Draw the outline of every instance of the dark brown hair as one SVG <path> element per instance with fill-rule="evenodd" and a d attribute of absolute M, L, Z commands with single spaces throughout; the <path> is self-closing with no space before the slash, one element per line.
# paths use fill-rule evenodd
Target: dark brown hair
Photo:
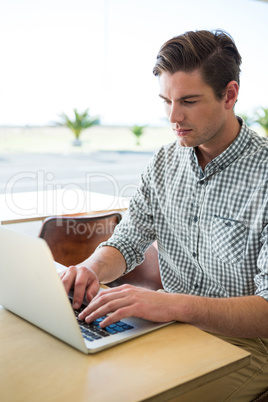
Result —
<path fill-rule="evenodd" d="M 191 72 L 196 69 L 200 69 L 201 74 L 205 82 L 212 87 L 216 97 L 220 99 L 224 96 L 225 90 L 228 83 L 233 80 L 239 84 L 240 66 L 242 59 L 231 36 L 224 31 L 218 30 L 212 32 L 204 30 L 198 31 L 190 31 L 169 40 L 162 46 L 157 56 L 157 60 L 153 70 L 154 75 L 158 76 L 165 72 L 172 74 L 178 71 Z"/>

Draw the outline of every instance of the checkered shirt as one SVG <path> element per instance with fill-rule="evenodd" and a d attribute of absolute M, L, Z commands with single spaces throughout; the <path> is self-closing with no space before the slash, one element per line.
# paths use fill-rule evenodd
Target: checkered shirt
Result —
<path fill-rule="evenodd" d="M 143 173 L 140 185 L 130 204 L 128 211 L 110 239 L 100 246 L 108 245 L 115 247 L 122 253 L 126 261 L 128 272 L 143 261 L 145 251 L 151 243 L 157 240 L 159 256 L 160 273 L 164 289 L 168 292 L 214 297 L 230 297 L 256 294 L 268 300 L 268 144 L 268 140 L 259 136 L 251 130 L 239 119 L 242 125 L 240 133 L 233 143 L 221 154 L 208 164 L 203 172 L 198 163 L 194 149 L 180 147 L 177 141 L 162 147 L 154 156 Z"/>

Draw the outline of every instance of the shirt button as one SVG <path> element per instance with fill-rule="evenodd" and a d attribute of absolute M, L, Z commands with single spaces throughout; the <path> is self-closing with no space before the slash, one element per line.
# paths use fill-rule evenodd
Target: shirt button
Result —
<path fill-rule="evenodd" d="M 194 258 L 197 257 L 197 253 L 193 252 L 192 254 Z"/>
<path fill-rule="evenodd" d="M 195 289 L 198 289 L 199 287 L 198 283 L 197 285 L 196 283 L 194 286 Z"/>
<path fill-rule="evenodd" d="M 198 216 L 196 216 L 193 218 L 194 222 L 198 222 Z"/>

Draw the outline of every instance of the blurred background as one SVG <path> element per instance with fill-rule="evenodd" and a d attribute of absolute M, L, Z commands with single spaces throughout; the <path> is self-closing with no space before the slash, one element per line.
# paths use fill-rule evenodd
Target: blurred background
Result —
<path fill-rule="evenodd" d="M 158 98 L 158 83 L 152 72 L 158 50 L 165 41 L 188 30 L 207 29 L 223 29 L 232 35 L 242 56 L 241 87 L 236 112 L 243 115 L 261 135 L 266 135 L 263 126 L 255 124 L 251 117 L 259 107 L 268 108 L 267 94 L 268 82 L 267 66 L 268 62 L 267 42 L 268 38 L 268 2 L 255 0 L 80 0 L 0 0 L 0 192 L 35 191 L 50 186 L 63 186 L 71 183 L 85 187 L 85 173 L 94 176 L 91 190 L 110 193 L 114 190 L 109 180 L 104 180 L 105 175 L 116 181 L 119 189 L 126 188 L 132 194 L 139 180 L 140 173 L 154 152 L 160 145 L 174 140 L 164 113 L 162 101 Z M 79 119 L 82 129 L 79 146 L 74 146 L 75 132 L 66 122 L 68 117 L 74 125 L 74 108 L 80 115 L 87 111 L 86 122 Z M 95 118 L 99 121 L 91 127 L 84 125 Z M 45 178 L 41 184 L 37 184 L 37 176 Z"/>
<path fill-rule="evenodd" d="M 81 0 L 0 0 L 0 49 L 1 53 L 0 98 L 0 125 L 48 125 L 63 111 L 69 114 L 74 107 L 82 110 L 89 107 L 91 112 L 100 116 L 103 125 L 121 125 L 144 124 L 156 126 L 163 125 L 164 115 L 161 101 L 158 97 L 157 79 L 152 75 L 152 70 L 158 50 L 165 41 L 188 30 L 205 29 L 224 29 L 232 35 L 243 58 L 240 95 L 237 109 L 238 113 L 250 113 L 258 106 L 268 106 L 266 91 L 268 84 L 267 66 L 268 62 L 267 42 L 268 36 L 268 4 L 262 1 L 253 0 Z"/>

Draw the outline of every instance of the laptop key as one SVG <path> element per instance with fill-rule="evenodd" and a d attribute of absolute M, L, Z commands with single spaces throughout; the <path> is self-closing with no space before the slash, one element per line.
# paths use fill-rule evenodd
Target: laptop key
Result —
<path fill-rule="evenodd" d="M 82 332 L 85 336 L 88 336 L 94 339 L 101 339 L 101 336 L 98 335 L 93 332 L 89 331 L 83 329 Z"/>
<path fill-rule="evenodd" d="M 117 332 L 123 332 L 126 330 L 121 326 L 117 326 L 114 328 L 112 329 L 115 330 Z"/>
<path fill-rule="evenodd" d="M 112 335 L 112 334 L 116 334 L 118 332 L 113 329 L 108 327 L 105 328 L 105 329 L 108 333 Z"/>
<path fill-rule="evenodd" d="M 84 338 L 92 342 L 92 341 L 96 340 L 125 331 L 133 328 L 131 325 L 127 324 L 123 321 L 119 321 L 104 328 L 99 327 L 100 322 L 107 318 L 104 316 L 99 318 L 90 323 L 86 323 L 86 322 L 78 318 L 79 314 L 83 311 L 83 307 L 79 309 L 74 311 L 76 318 Z"/>
<path fill-rule="evenodd" d="M 84 334 L 83 333 L 83 337 L 87 340 L 91 342 L 95 340 L 94 339 Z"/>
<path fill-rule="evenodd" d="M 106 337 L 110 335 L 110 334 L 106 332 L 108 331 L 101 330 L 103 331 L 99 332 L 100 335 L 104 337 Z"/>
<path fill-rule="evenodd" d="M 133 326 L 125 323 L 124 324 L 123 328 L 126 330 L 128 330 L 134 328 Z"/>

